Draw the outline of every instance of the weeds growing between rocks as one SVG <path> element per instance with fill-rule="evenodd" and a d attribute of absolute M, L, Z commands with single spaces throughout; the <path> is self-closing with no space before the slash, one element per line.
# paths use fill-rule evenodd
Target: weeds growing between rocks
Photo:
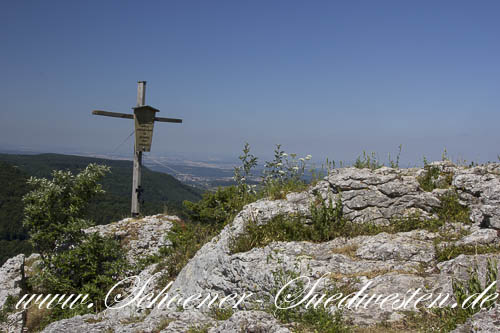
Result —
<path fill-rule="evenodd" d="M 435 189 L 439 188 L 442 189 L 446 189 L 450 187 L 452 183 L 453 177 L 453 173 L 449 173 L 441 172 L 437 166 L 433 166 L 426 164 L 424 166 L 425 173 L 421 176 L 417 178 L 420 186 L 423 190 L 427 192 L 431 192 Z"/>
<path fill-rule="evenodd" d="M 8 319 L 8 315 L 13 312 L 14 312 L 15 308 L 15 305 L 17 301 L 16 298 L 11 295 L 8 295 L 3 306 L 0 310 L 0 323 L 6 323 Z"/>
<path fill-rule="evenodd" d="M 325 242 L 340 237 L 351 238 L 359 236 L 367 236 L 374 235 L 384 232 L 390 233 L 407 232 L 414 230 L 425 230 L 437 233 L 448 222 L 456 222 L 469 223 L 469 210 L 459 204 L 457 194 L 451 193 L 441 196 L 441 206 L 435 212 L 438 218 L 424 219 L 419 214 L 414 214 L 404 217 L 393 218 L 388 225 L 381 225 L 370 222 L 359 223 L 348 220 L 344 217 L 341 196 L 339 195 L 334 205 L 331 199 L 328 203 L 318 197 L 319 204 L 312 203 L 310 210 L 311 214 L 310 218 L 305 216 L 279 215 L 273 218 L 265 224 L 259 224 L 253 220 L 248 221 L 244 232 L 231 241 L 230 248 L 232 253 L 246 252 L 255 247 L 263 247 L 275 241 L 296 241 Z"/>
<path fill-rule="evenodd" d="M 269 301 L 270 306 L 266 310 L 282 323 L 293 325 L 293 332 L 314 332 L 337 333 L 346 333 L 351 331 L 347 322 L 345 319 L 341 310 L 337 310 L 333 312 L 329 311 L 322 306 L 314 307 L 315 306 L 306 307 L 298 306 L 288 309 L 279 309 L 274 306 L 275 299 Z M 295 279 L 301 275 L 293 270 L 285 270 L 280 269 L 273 272 L 274 284 L 275 288 L 270 294 L 277 295 L 279 290 L 290 281 Z M 296 284 L 290 284 L 282 291 L 281 295 L 290 295 L 294 297 L 301 294 L 304 289 L 304 284 L 302 280 L 296 280 Z M 324 291 L 328 296 L 341 292 L 348 295 L 352 290 L 341 290 L 335 287 L 329 286 L 330 290 Z M 276 300 L 281 307 L 285 307 L 287 303 L 280 303 L 280 300 Z"/>
<path fill-rule="evenodd" d="M 469 296 L 483 292 L 492 282 L 497 280 L 497 262 L 493 260 L 488 260 L 485 285 L 481 285 L 478 275 L 478 268 L 475 266 L 469 270 L 469 279 L 463 282 L 456 280 L 452 280 L 453 292 L 457 306 L 452 308 L 448 306 L 442 308 L 436 307 L 431 309 L 423 308 L 419 312 L 405 311 L 402 313 L 406 316 L 401 320 L 393 322 L 385 322 L 369 327 L 363 327 L 355 328 L 353 332 L 360 333 L 364 333 L 373 332 L 377 333 L 386 332 L 400 333 L 407 332 L 449 332 L 455 329 L 460 325 L 464 324 L 468 319 L 481 310 L 479 306 L 462 308 L 462 305 Z M 494 299 L 483 303 L 483 312 L 494 306 Z M 489 294 L 484 297 L 495 293 L 495 290 L 490 290 Z"/>
<path fill-rule="evenodd" d="M 439 262 L 447 261 L 455 258 L 462 254 L 467 255 L 475 255 L 491 253 L 500 253 L 500 245 L 496 244 L 486 245 L 475 245 L 450 245 L 442 247 L 436 246 L 435 248 L 436 256 L 436 260 Z"/>
<path fill-rule="evenodd" d="M 178 275 L 181 270 L 203 245 L 212 239 L 221 229 L 220 224 L 203 224 L 185 223 L 181 221 L 175 221 L 167 236 L 171 242 L 171 245 L 160 249 L 160 255 L 150 258 L 150 263 L 158 262 L 155 272 L 162 271 L 163 274 L 158 283 L 158 288 L 162 288 Z"/>

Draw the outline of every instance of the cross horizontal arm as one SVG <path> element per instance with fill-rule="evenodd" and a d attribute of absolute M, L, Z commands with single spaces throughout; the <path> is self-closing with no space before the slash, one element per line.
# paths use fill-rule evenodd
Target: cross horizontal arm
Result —
<path fill-rule="evenodd" d="M 130 119 L 134 119 L 134 115 L 133 114 L 129 114 L 113 112 L 99 110 L 95 110 L 91 112 L 94 115 L 106 116 L 113 117 Z"/>
<path fill-rule="evenodd" d="M 168 118 L 159 117 L 155 117 L 154 120 L 159 122 L 163 122 L 178 123 L 182 123 L 182 119 Z"/>

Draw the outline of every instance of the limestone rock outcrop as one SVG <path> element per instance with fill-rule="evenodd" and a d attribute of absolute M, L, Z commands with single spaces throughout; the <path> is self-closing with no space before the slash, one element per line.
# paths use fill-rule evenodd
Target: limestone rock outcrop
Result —
<path fill-rule="evenodd" d="M 387 295 L 397 293 L 401 295 L 418 288 L 427 293 L 453 293 L 453 280 L 466 281 L 470 278 L 471 268 L 475 268 L 482 285 L 487 281 L 489 263 L 493 260 L 500 262 L 500 251 L 485 253 L 464 253 L 447 260 L 438 257 L 438 252 L 445 246 L 464 247 L 488 246 L 494 249 L 499 246 L 500 212 L 500 163 L 471 167 L 460 167 L 445 161 L 430 164 L 427 168 L 398 169 L 383 167 L 375 170 L 351 168 L 332 169 L 329 175 L 306 191 L 299 193 L 291 193 L 281 200 L 264 199 L 247 205 L 217 236 L 203 246 L 181 271 L 168 290 L 183 297 L 199 294 L 217 294 L 222 295 L 252 293 L 252 297 L 227 319 L 218 320 L 208 311 L 191 308 L 183 311 L 163 308 L 144 309 L 132 307 L 118 311 L 108 310 L 98 314 L 73 317 L 50 324 L 43 332 L 100 332 L 113 330 L 117 332 L 185 332 L 191 327 L 210 332 L 288 332 L 294 329 L 281 323 L 266 311 L 266 306 L 272 303 L 280 284 L 295 276 L 307 276 L 312 284 L 321 278 L 340 290 L 358 290 L 369 283 L 366 293 Z M 437 231 L 415 230 L 407 232 L 387 233 L 349 238 L 340 237 L 324 243 L 300 242 L 272 242 L 266 246 L 239 253 L 231 253 L 231 242 L 246 231 L 245 227 L 250 220 L 261 226 L 277 215 L 296 215 L 311 216 L 310 207 L 320 199 L 335 206 L 340 200 L 345 218 L 360 224 L 372 222 L 378 225 L 387 225 L 395 218 L 417 216 L 423 219 L 437 218 L 436 211 L 442 205 L 441 196 L 452 192 L 457 194 L 460 204 L 470 208 L 470 224 L 449 221 Z M 164 237 L 176 218 L 157 215 L 139 220 L 128 219 L 106 226 L 99 226 L 89 230 L 118 237 L 128 252 L 127 256 L 133 263 L 146 255 L 157 253 L 160 247 L 170 245 Z M 406 317 L 405 311 L 396 311 L 388 305 L 344 311 L 344 315 L 352 325 L 367 327 L 383 322 L 396 322 Z M 455 332 L 481 331 L 490 333 L 498 324 L 498 307 L 491 311 L 477 313 Z M 139 276 L 144 281 L 151 279 L 147 292 L 159 292 L 154 285 L 161 275 L 153 265 L 144 269 Z M 422 181 L 433 167 L 438 176 L 425 178 L 434 185 L 426 192 L 422 186 Z M 318 291 L 325 290 L 330 287 L 325 284 Z"/>
<path fill-rule="evenodd" d="M 0 331 L 3 332 L 16 333 L 22 331 L 23 323 L 23 311 L 16 310 L 13 306 L 13 302 L 18 300 L 23 292 L 22 285 L 23 281 L 25 256 L 20 254 L 6 261 L 0 269 L 0 311 L 3 310 L 5 318 L 3 322 L 0 322 Z"/>

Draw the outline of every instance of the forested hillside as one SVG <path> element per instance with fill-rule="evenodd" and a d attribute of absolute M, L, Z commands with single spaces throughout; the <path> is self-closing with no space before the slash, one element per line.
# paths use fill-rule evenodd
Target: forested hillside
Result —
<path fill-rule="evenodd" d="M 14 166 L 0 161 L 0 264 L 13 255 L 19 253 L 29 253 L 31 250 L 30 244 L 26 241 L 27 235 L 22 225 L 23 204 L 21 198 L 29 190 L 26 182 L 28 175 Z"/>
<path fill-rule="evenodd" d="M 104 224 L 118 220 L 130 214 L 130 206 L 132 167 L 132 162 L 67 155 L 53 154 L 26 155 L 0 154 L 0 265 L 9 257 L 21 252 L 29 252 L 30 248 L 26 241 L 27 235 L 22 226 L 23 207 L 21 198 L 29 190 L 25 182 L 30 176 L 43 177 L 50 177 L 53 170 L 68 170 L 74 173 L 79 172 L 91 163 L 105 164 L 111 167 L 111 173 L 105 176 L 102 182 L 106 194 L 93 202 L 89 211 L 89 217 L 98 224 Z M 145 215 L 168 211 L 182 216 L 182 200 L 196 201 L 200 199 L 200 190 L 183 184 L 170 175 L 143 168 L 142 181 L 145 191 L 143 195 L 144 203 L 142 211 Z"/>

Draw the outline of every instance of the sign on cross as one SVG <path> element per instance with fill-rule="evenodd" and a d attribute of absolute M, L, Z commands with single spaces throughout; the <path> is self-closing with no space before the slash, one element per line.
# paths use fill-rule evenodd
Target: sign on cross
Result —
<path fill-rule="evenodd" d="M 146 81 L 138 81 L 137 106 L 133 108 L 133 114 L 120 113 L 98 110 L 91 111 L 95 115 L 129 119 L 134 119 L 135 137 L 134 152 L 132 189 L 131 216 L 138 216 L 140 212 L 141 195 L 143 191 L 141 184 L 142 152 L 149 152 L 151 148 L 154 125 L 155 122 L 161 122 L 182 123 L 182 119 L 156 117 L 156 114 L 159 110 L 148 105 L 145 105 L 145 93 Z"/>

